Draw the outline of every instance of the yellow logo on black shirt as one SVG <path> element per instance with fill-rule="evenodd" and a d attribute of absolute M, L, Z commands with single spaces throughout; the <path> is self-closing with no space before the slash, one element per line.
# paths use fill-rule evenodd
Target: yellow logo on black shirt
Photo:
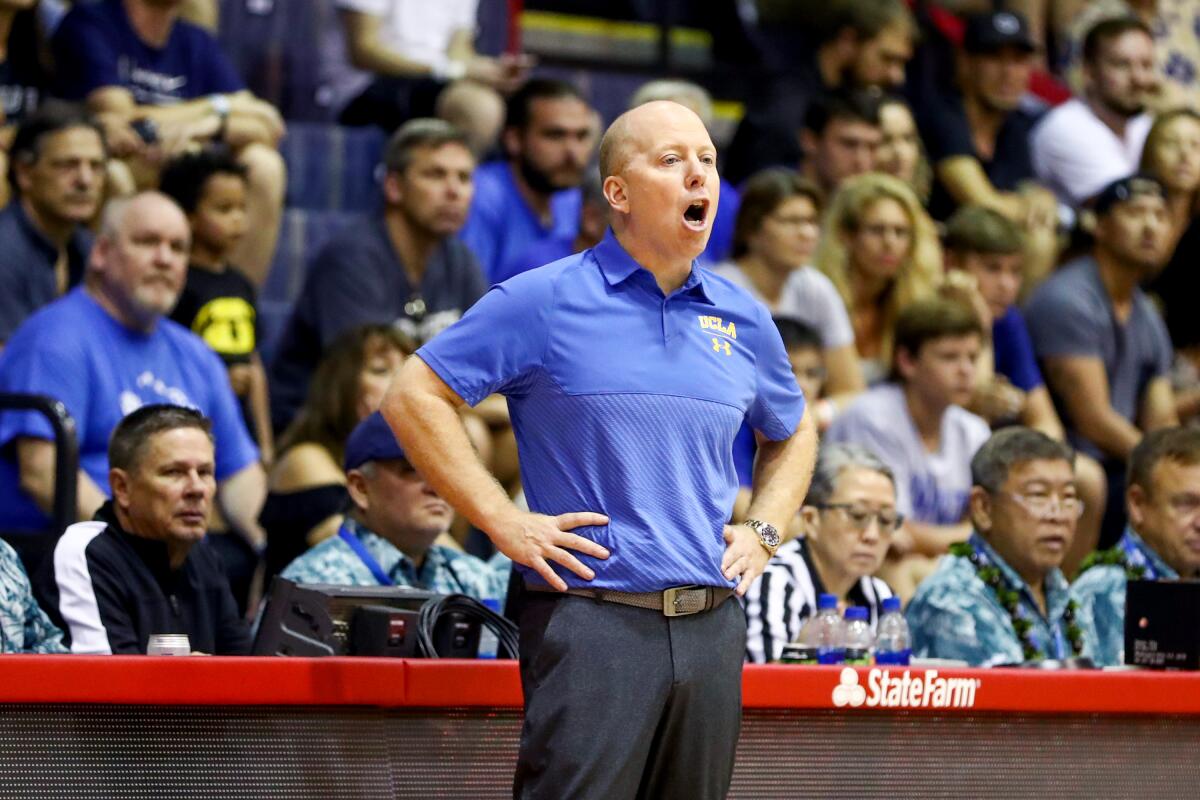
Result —
<path fill-rule="evenodd" d="M 232 357 L 247 356 L 255 350 L 255 311 L 252 305 L 241 297 L 218 297 L 203 305 L 192 323 L 192 330 L 198 335 L 219 355 Z"/>

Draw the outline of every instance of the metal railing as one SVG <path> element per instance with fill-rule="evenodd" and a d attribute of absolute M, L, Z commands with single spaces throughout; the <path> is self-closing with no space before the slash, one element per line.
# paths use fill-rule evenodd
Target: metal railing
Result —
<path fill-rule="evenodd" d="M 77 520 L 77 479 L 79 464 L 79 454 L 75 422 L 63 403 L 49 396 L 28 394 L 0 393 L 0 411 L 33 411 L 42 415 L 50 424 L 54 433 L 55 457 L 55 478 L 52 517 L 53 533 L 56 537 Z"/>

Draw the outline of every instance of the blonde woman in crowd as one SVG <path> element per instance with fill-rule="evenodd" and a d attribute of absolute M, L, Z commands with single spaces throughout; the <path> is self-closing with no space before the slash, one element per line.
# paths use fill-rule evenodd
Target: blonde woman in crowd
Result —
<path fill-rule="evenodd" d="M 833 282 L 847 308 L 855 334 L 855 342 L 865 378 L 869 384 L 885 378 L 891 359 L 894 321 L 899 311 L 911 302 L 934 295 L 941 277 L 941 254 L 936 228 L 909 185 L 890 175 L 871 173 L 848 179 L 834 197 L 825 218 L 824 231 L 816 256 L 816 266 Z"/>

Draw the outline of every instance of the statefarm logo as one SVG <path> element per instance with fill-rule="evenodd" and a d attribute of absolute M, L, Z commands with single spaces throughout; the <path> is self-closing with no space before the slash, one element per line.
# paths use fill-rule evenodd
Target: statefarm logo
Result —
<path fill-rule="evenodd" d="M 860 685 L 858 671 L 847 666 L 841 673 L 839 685 L 833 689 L 832 699 L 835 706 L 856 708 L 861 706 L 887 708 L 970 708 L 974 707 L 976 692 L 983 681 L 976 678 L 948 678 L 939 676 L 938 670 L 906 671 L 894 676 L 890 670 L 872 668 L 867 675 L 867 688 Z"/>

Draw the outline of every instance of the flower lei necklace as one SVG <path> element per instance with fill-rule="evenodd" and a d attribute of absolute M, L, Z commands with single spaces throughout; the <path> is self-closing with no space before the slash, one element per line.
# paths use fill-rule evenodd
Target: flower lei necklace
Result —
<path fill-rule="evenodd" d="M 1011 623 L 1022 645 L 1023 657 L 1027 662 L 1046 659 L 1050 655 L 1039 647 L 1032 634 L 1033 622 L 1021 612 L 1020 589 L 1012 586 L 999 567 L 994 564 L 989 556 L 969 542 L 960 542 L 951 546 L 949 551 L 951 555 L 967 559 L 974 567 L 978 576 L 996 595 L 1000 603 L 1009 615 Z M 1074 657 L 1081 655 L 1084 649 L 1083 630 L 1077 623 L 1079 606 L 1074 600 L 1069 600 L 1064 613 L 1067 637 Z"/>
<path fill-rule="evenodd" d="M 1123 537 L 1120 541 L 1110 549 L 1091 553 L 1083 562 L 1080 569 L 1080 574 L 1096 566 L 1106 565 L 1122 567 L 1128 580 L 1156 580 L 1159 576 L 1158 572 L 1143 552 L 1127 537 Z"/>

